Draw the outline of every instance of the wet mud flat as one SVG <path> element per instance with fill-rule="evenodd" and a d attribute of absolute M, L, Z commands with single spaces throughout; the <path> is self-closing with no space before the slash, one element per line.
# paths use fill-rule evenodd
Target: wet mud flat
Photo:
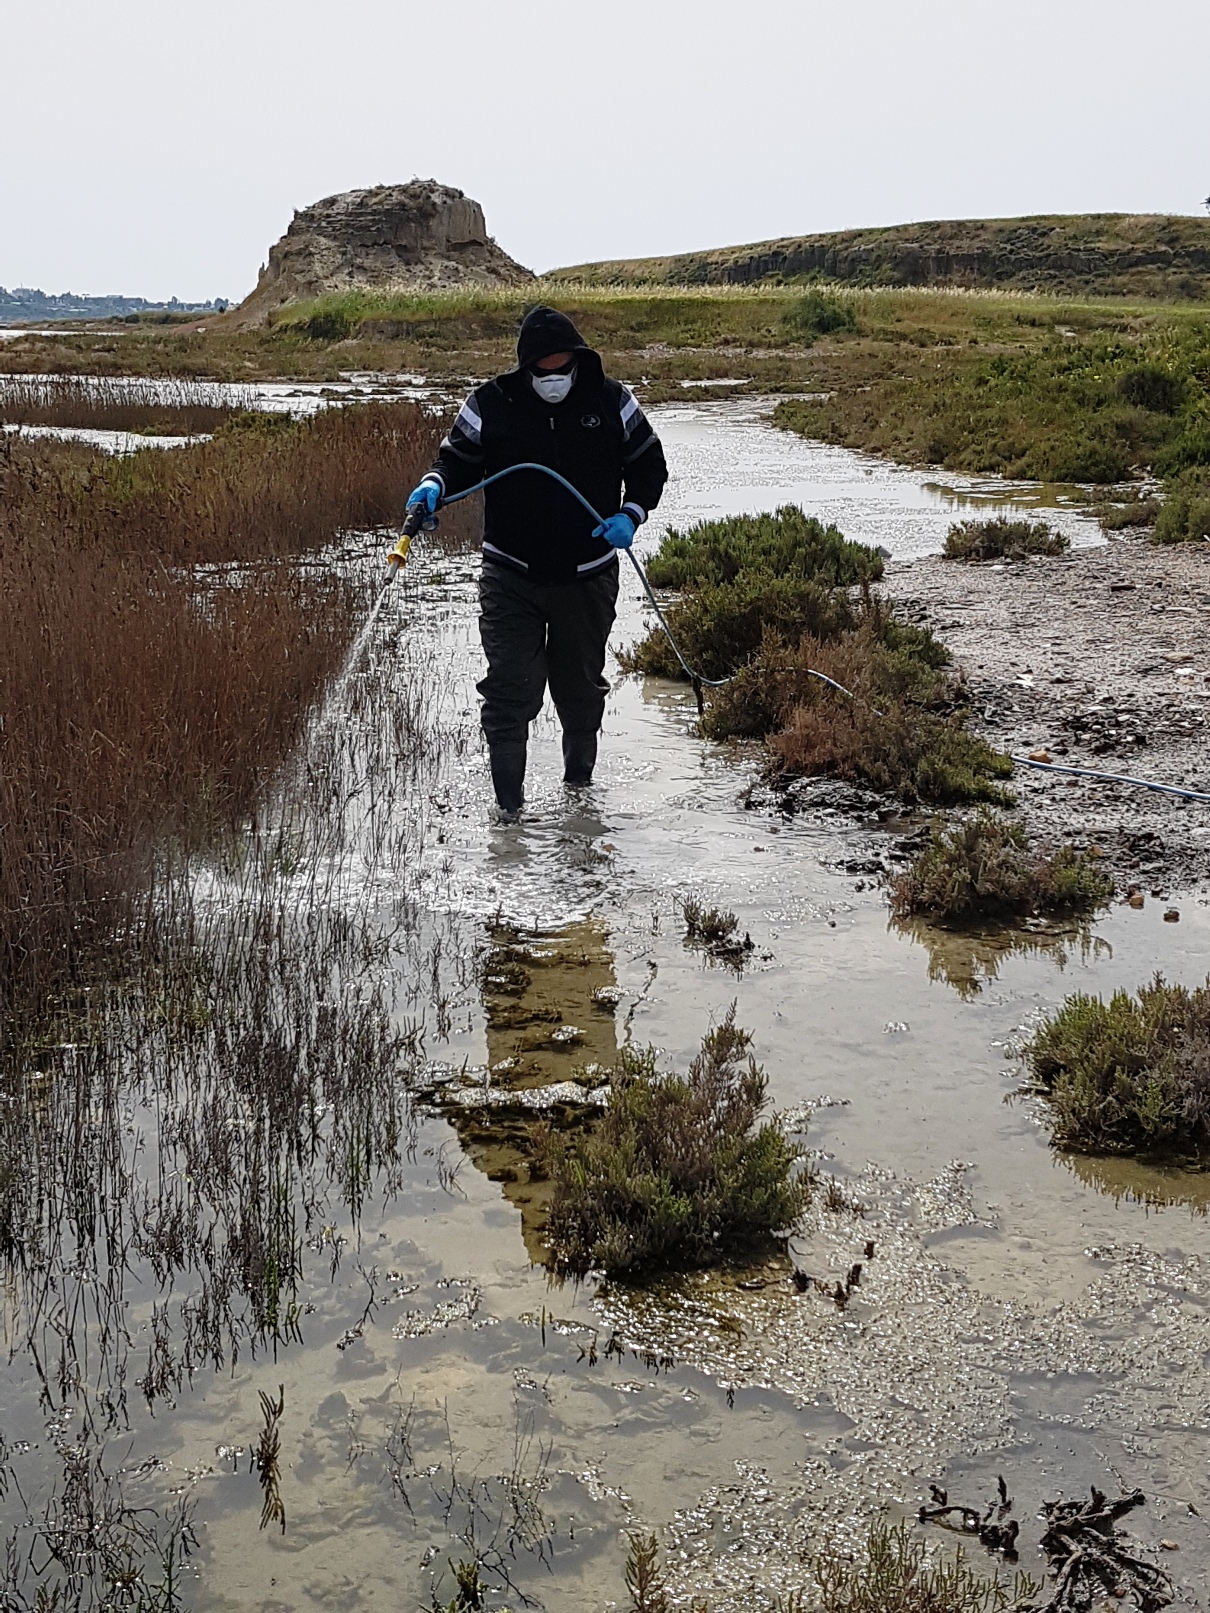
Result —
<path fill-rule="evenodd" d="M 1137 539 L 1114 537 L 1106 546 L 1075 548 L 1063 559 L 1034 558 L 1001 564 L 964 564 L 931 556 L 888 570 L 886 589 L 910 618 L 929 625 L 949 647 L 969 693 L 974 728 L 998 748 L 1019 753 L 1044 751 L 1057 763 L 1140 777 L 1210 792 L 1210 550 L 1202 545 L 1155 546 Z M 1203 886 L 1210 877 L 1210 804 L 1186 801 L 1133 787 L 1019 769 L 1013 783 L 1031 827 L 1045 838 L 1100 846 L 1116 879 L 1162 897 L 1179 887 Z"/>

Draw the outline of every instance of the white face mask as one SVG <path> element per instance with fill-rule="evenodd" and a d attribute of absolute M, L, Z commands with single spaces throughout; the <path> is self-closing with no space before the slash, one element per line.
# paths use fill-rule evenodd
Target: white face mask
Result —
<path fill-rule="evenodd" d="M 569 373 L 547 375 L 533 374 L 532 381 L 533 389 L 543 401 L 550 404 L 560 403 L 567 397 L 575 381 L 575 369 Z"/>

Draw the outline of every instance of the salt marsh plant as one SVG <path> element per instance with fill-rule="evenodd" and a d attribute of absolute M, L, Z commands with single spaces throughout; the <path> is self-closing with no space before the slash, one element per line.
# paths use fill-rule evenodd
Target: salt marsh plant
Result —
<path fill-rule="evenodd" d="M 953 825 L 932 827 L 928 841 L 891 884 L 891 913 L 901 921 L 917 915 L 941 922 L 961 922 L 1030 914 L 1079 914 L 1105 904 L 1113 896 L 1113 882 L 1092 858 L 1066 846 L 1048 858 L 1031 849 L 1024 828 L 988 810 L 982 810 Z"/>
<path fill-rule="evenodd" d="M 975 1568 L 960 1548 L 953 1556 L 932 1554 L 924 1541 L 914 1535 L 905 1521 L 895 1525 L 877 1523 L 870 1531 L 863 1554 L 855 1558 L 836 1553 L 817 1553 L 811 1560 L 811 1570 L 818 1587 L 818 1597 L 810 1601 L 793 1597 L 779 1603 L 779 1613 L 806 1613 L 807 1607 L 819 1607 L 822 1613 L 1010 1613 L 1014 1609 L 1025 1610 L 1041 1588 L 1029 1575 L 1018 1573 L 1008 1582 Z"/>
<path fill-rule="evenodd" d="M 736 1025 L 734 1003 L 725 1018 L 707 1033 L 685 1076 L 660 1074 L 654 1050 L 623 1049 L 609 1077 L 609 1103 L 599 1123 L 574 1135 L 548 1134 L 547 1165 L 554 1187 L 549 1224 L 550 1265 L 558 1272 L 580 1275 L 594 1268 L 616 1277 L 636 1277 L 666 1268 L 691 1269 L 766 1252 L 778 1232 L 794 1225 L 810 1193 L 797 1151 L 774 1122 L 760 1119 L 767 1103 L 766 1079 L 750 1054 L 751 1036 Z"/>
<path fill-rule="evenodd" d="M 944 552 L 946 558 L 974 562 L 1001 559 L 1018 560 L 1030 555 L 1056 556 L 1066 553 L 1070 546 L 1069 540 L 1046 523 L 1000 517 L 968 520 L 951 526 L 946 536 Z"/>
<path fill-rule="evenodd" d="M 1210 1147 L 1210 982 L 1194 989 L 1168 984 L 1159 975 L 1133 995 L 1118 990 L 1108 1002 L 1084 993 L 1074 994 L 1043 1025 L 1025 1050 L 1033 1075 L 1048 1100 L 1053 1140 L 1063 1148 L 1095 1153 L 1193 1157 L 1203 1158 Z"/>
<path fill-rule="evenodd" d="M 822 289 L 813 289 L 794 301 L 783 316 L 783 324 L 799 341 L 809 343 L 821 336 L 856 329 L 857 322 L 852 301 Z"/>
<path fill-rule="evenodd" d="M 1155 542 L 1168 544 L 1210 538 L 1210 468 L 1200 466 L 1180 473 L 1170 485 L 1165 500 L 1156 510 L 1153 537 Z"/>
<path fill-rule="evenodd" d="M 86 428 L 174 436 L 210 433 L 251 407 L 251 393 L 237 387 L 217 388 L 189 380 L 165 379 L 157 381 L 69 375 L 38 377 L 10 376 L 0 378 L 0 424 Z"/>
<path fill-rule="evenodd" d="M 342 662 L 366 604 L 369 579 L 281 562 L 299 550 L 328 541 L 343 527 L 386 523 L 399 514 L 409 485 L 436 446 L 436 424 L 412 405 L 385 405 L 262 430 L 239 419 L 230 431 L 198 447 L 105 460 L 41 445 L 7 442 L 0 447 L 0 816 L 6 840 L 0 872 L 0 1043 L 6 1016 L 73 982 L 107 936 L 132 937 L 153 862 L 167 842 L 187 849 L 239 821 L 295 745 L 319 694 Z M 202 562 L 238 563 L 239 570 L 199 571 Z"/>
<path fill-rule="evenodd" d="M 966 731 L 947 672 L 947 650 L 925 630 L 901 622 L 870 591 L 882 573 L 882 556 L 786 506 L 774 514 L 709 522 L 666 536 L 648 571 L 655 584 L 679 590 L 665 610 L 670 627 L 688 660 L 703 677 L 729 681 L 707 692 L 702 731 L 713 739 L 764 739 L 773 775 L 828 774 L 925 802 L 1008 801 L 997 780 L 1012 772 L 1009 760 Z M 654 625 L 645 638 L 619 658 L 625 670 L 683 678 L 684 674 L 661 627 Z"/>

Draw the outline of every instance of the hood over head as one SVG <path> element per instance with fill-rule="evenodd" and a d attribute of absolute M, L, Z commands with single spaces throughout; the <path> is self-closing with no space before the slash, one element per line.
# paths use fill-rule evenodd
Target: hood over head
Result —
<path fill-rule="evenodd" d="M 539 360 L 561 352 L 585 353 L 592 351 L 570 318 L 557 310 L 540 304 L 526 314 L 520 328 L 517 346 L 518 367 L 523 369 L 532 366 Z"/>

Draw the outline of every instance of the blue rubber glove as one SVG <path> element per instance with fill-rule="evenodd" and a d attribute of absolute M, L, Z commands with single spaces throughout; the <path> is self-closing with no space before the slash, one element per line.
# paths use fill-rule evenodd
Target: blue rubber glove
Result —
<path fill-rule="evenodd" d="M 420 483 L 414 491 L 408 496 L 407 503 L 408 507 L 420 504 L 424 505 L 430 517 L 435 514 L 441 499 L 441 487 L 437 482 L 426 479 Z"/>
<path fill-rule="evenodd" d="M 603 538 L 616 549 L 629 549 L 632 543 L 636 529 L 636 523 L 630 515 L 623 511 L 611 516 L 593 530 L 592 537 Z"/>

